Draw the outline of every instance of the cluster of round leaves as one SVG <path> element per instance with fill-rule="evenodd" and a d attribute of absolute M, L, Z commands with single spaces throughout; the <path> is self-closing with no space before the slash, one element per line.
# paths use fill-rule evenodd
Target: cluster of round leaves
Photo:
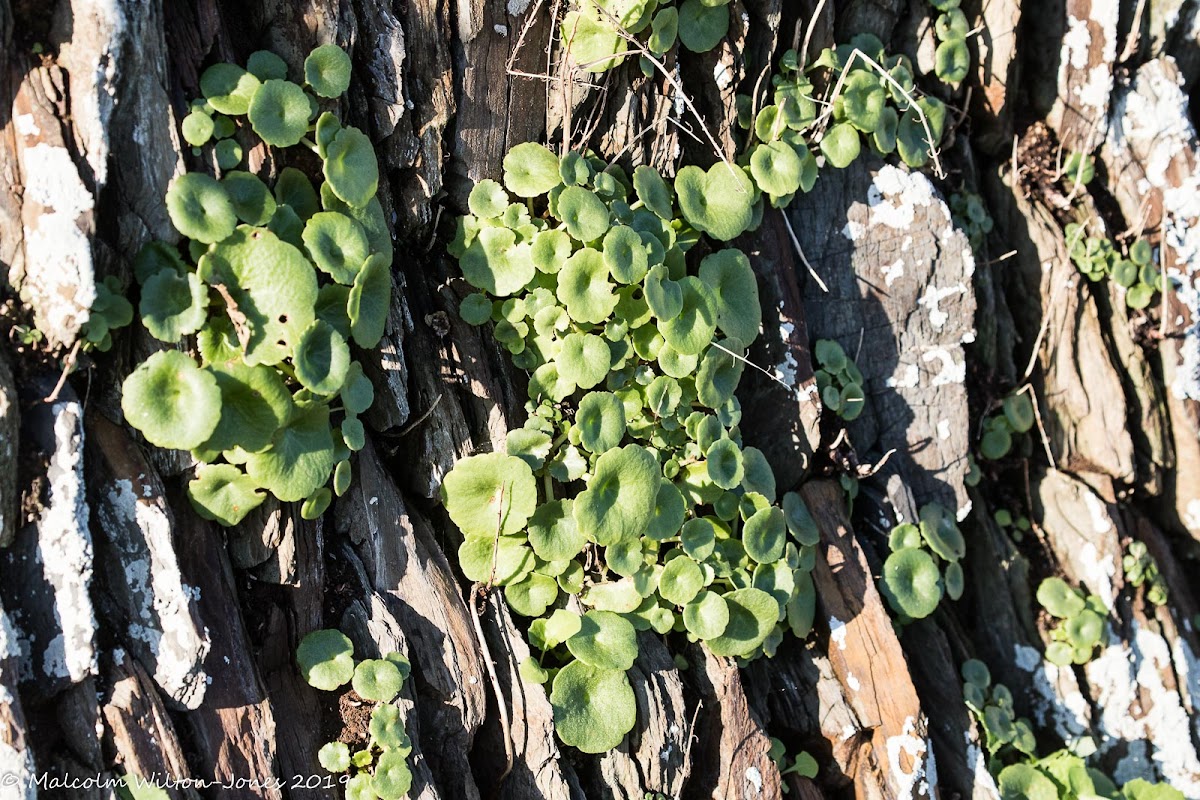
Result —
<path fill-rule="evenodd" d="M 1002 684 L 992 685 L 989 670 L 983 662 L 971 658 L 961 666 L 964 698 L 969 710 L 985 733 L 985 745 L 989 755 L 988 769 L 997 779 L 1001 797 L 1005 800 L 1075 800 L 1079 798 L 1106 798 L 1110 800 L 1184 800 L 1181 793 L 1165 784 L 1156 784 L 1140 779 L 1127 782 L 1120 790 L 1108 776 L 1087 764 L 1085 758 L 1096 750 L 1094 741 L 1086 737 L 1069 749 L 1062 749 L 1042 758 L 1036 758 L 1036 740 L 1029 720 L 1015 717 L 1012 693 Z"/>
<path fill-rule="evenodd" d="M 881 41 L 873 34 L 859 34 L 846 44 L 824 50 L 813 64 L 813 69 L 823 68 L 829 70 L 829 81 L 841 81 L 841 87 L 833 98 L 833 122 L 820 141 L 820 149 L 830 164 L 837 168 L 844 168 L 854 161 L 862 151 L 862 138 L 866 137 L 868 149 L 882 156 L 896 153 L 909 167 L 918 168 L 927 164 L 944 131 L 946 106 L 933 96 L 917 97 L 911 61 L 904 55 L 888 56 Z M 866 61 L 853 55 L 856 50 L 869 57 L 887 71 L 888 80 Z M 921 114 L 930 128 L 927 135 Z M 915 97 L 915 105 L 908 100 Z"/>
<path fill-rule="evenodd" d="M 560 26 L 561 38 L 576 65 L 586 72 L 601 73 L 619 66 L 633 49 L 635 53 L 643 50 L 660 59 L 678 43 L 691 52 L 705 52 L 715 48 L 728 32 L 730 20 L 728 6 L 731 0 L 657 0 L 576 0 L 572 9 L 567 12 Z M 643 55 L 639 64 L 647 76 L 654 75 L 653 63 Z"/>
<path fill-rule="evenodd" d="M 150 242 L 138 255 L 133 268 L 141 288 L 140 315 L 147 332 L 165 343 L 176 343 L 193 335 L 199 361 L 179 350 L 159 351 L 136 368 L 124 382 L 122 404 L 127 419 L 155 446 L 189 451 L 200 464 L 187 490 L 197 512 L 224 525 L 235 525 L 270 493 L 284 502 L 303 501 L 302 515 L 315 519 L 351 482 L 350 453 L 365 445 L 361 415 L 373 402 L 373 388 L 349 347 L 373 348 L 382 336 L 390 301 L 392 248 L 383 212 L 375 196 L 378 176 L 373 150 L 365 136 L 320 107 L 344 91 L 349 79 L 349 58 L 335 46 L 318 47 L 305 62 L 306 89 L 287 80 L 283 62 L 269 53 L 256 53 L 248 71 L 231 64 L 212 65 L 200 79 L 208 105 L 249 138 L 244 120 L 266 143 L 284 148 L 312 136 L 324 179 L 316 189 L 307 174 L 291 166 L 281 170 L 272 188 L 250 172 L 228 169 L 218 176 L 188 171 L 171 182 L 165 202 L 174 227 L 188 239 L 184 254 L 173 244 Z"/>
<path fill-rule="evenodd" d="M 962 688 L 965 704 L 985 733 L 985 746 L 989 756 L 989 770 L 997 774 L 1014 754 L 1033 756 L 1036 751 L 1036 739 L 1029 719 L 1015 717 L 1013 696 L 1004 684 L 992 685 L 990 673 L 985 663 L 976 659 L 969 659 L 962 664 L 960 671 L 964 681 Z"/>
<path fill-rule="evenodd" d="M 833 340 L 818 340 L 813 347 L 818 366 L 814 373 L 822 404 L 847 422 L 857 419 L 864 409 L 865 395 L 862 387 L 863 377 L 855 363 L 845 352 L 839 343 Z"/>
<path fill-rule="evenodd" d="M 771 747 L 768 755 L 779 770 L 781 776 L 796 774 L 807 779 L 815 779 L 819 772 L 819 765 L 814 757 L 806 751 L 801 751 L 792 758 L 788 758 L 786 745 L 778 738 L 770 737 Z M 785 783 L 781 787 L 784 794 L 789 793 L 789 787 Z"/>
<path fill-rule="evenodd" d="M 409 662 L 402 654 L 393 652 L 379 659 L 355 660 L 353 643 L 338 630 L 325 629 L 312 632 L 301 641 L 296 654 L 296 661 L 304 680 L 319 691 L 341 691 L 348 683 L 357 696 L 371 705 L 368 740 L 364 746 L 352 752 L 347 742 L 335 741 L 325 744 L 318 753 L 319 763 L 329 772 L 343 775 L 346 800 L 397 800 L 407 795 L 413 778 L 406 760 L 413 747 L 405 728 L 401 709 L 396 701 L 411 670 Z"/>
<path fill-rule="evenodd" d="M 1014 518 L 1013 513 L 1007 509 L 1001 508 L 993 511 L 993 519 L 1000 528 L 1010 535 L 1015 542 L 1021 542 L 1026 534 L 1032 529 L 1032 524 L 1029 518 L 1023 514 Z"/>
<path fill-rule="evenodd" d="M 1145 593 L 1146 599 L 1154 605 L 1166 605 L 1168 594 L 1167 586 L 1158 569 L 1156 561 L 1149 552 L 1144 542 L 1134 541 L 1129 544 L 1122 560 L 1123 571 L 1128 584 L 1134 587 L 1146 586 Z"/>
<path fill-rule="evenodd" d="M 1063 749 L 1043 758 L 1027 760 L 1004 767 L 998 774 L 998 786 L 1002 800 L 1074 800 L 1078 798 L 1102 798 L 1108 800 L 1185 800 L 1183 793 L 1165 783 L 1152 783 L 1143 779 L 1135 779 L 1126 783 L 1119 789 L 1111 778 L 1099 770 L 1088 765 L 1083 754 Z"/>
<path fill-rule="evenodd" d="M 972 30 L 966 16 L 960 7 L 961 0 L 930 0 L 932 6 L 940 13 L 935 21 L 934 30 L 938 43 L 935 53 L 935 71 L 939 80 L 957 87 L 967 76 L 970 68 L 971 58 L 966 39 Z"/>
<path fill-rule="evenodd" d="M 1126 305 L 1130 308 L 1139 310 L 1150 306 L 1156 292 L 1162 291 L 1163 281 L 1161 273 L 1154 264 L 1154 252 L 1149 242 L 1139 239 L 1129 248 L 1127 257 L 1121 257 L 1112 241 L 1106 238 L 1083 236 L 1081 226 L 1073 223 L 1065 228 L 1072 262 L 1091 282 L 1097 282 L 1107 277 L 1124 289 Z"/>
<path fill-rule="evenodd" d="M 96 297 L 92 304 L 88 320 L 82 327 L 85 348 L 101 352 L 107 352 L 112 346 L 111 332 L 131 323 L 133 316 L 133 306 L 124 296 L 120 281 L 114 276 L 106 276 L 96 287 Z"/>
<path fill-rule="evenodd" d="M 898 616 L 897 623 L 902 624 L 932 615 L 944 594 L 955 600 L 960 599 L 964 586 L 964 574 L 960 562 L 965 554 L 965 541 L 953 515 L 937 503 L 930 503 L 920 509 L 918 523 L 902 523 L 893 528 L 889 536 L 890 554 L 884 563 L 880 590 Z"/>
<path fill-rule="evenodd" d="M 576 153 L 560 158 L 538 144 L 521 144 L 504 159 L 504 185 L 487 179 L 476 186 L 451 248 L 468 282 L 480 291 L 463 299 L 459 312 L 469 324 L 495 323 L 494 336 L 530 373 L 527 424 L 509 433 L 506 451 L 462 459 L 444 480 L 441 498 L 464 537 L 458 560 L 467 579 L 503 587 L 510 607 L 532 620 L 528 637 L 540 655 L 521 667 L 527 680 L 550 683 L 559 738 L 588 753 L 613 749 L 635 723 L 635 702 L 626 673 L 638 655 L 637 632 L 673 633 L 704 641 L 715 654 L 746 659 L 774 652 L 786 629 L 807 636 L 816 605 L 810 573 L 819 532 L 798 494 L 779 496 L 771 467 L 758 449 L 744 446 L 738 427 L 742 411 L 734 394 L 744 367 L 743 354 L 762 324 L 758 288 L 747 258 L 737 249 L 710 250 L 700 232 L 720 240 L 737 234 L 743 222 L 724 229 L 729 211 L 745 175 L 719 164 L 709 172 L 685 167 L 672 186 L 649 167 L 638 167 L 631 178 L 618 168 Z"/>
<path fill-rule="evenodd" d="M 975 253 L 981 252 L 988 236 L 993 229 L 994 223 L 981 196 L 973 192 L 953 193 L 949 202 L 954 226 L 966 233 Z"/>
<path fill-rule="evenodd" d="M 1100 598 L 1094 595 L 1085 595 L 1058 577 L 1051 577 L 1042 581 L 1037 590 L 1037 600 L 1050 616 L 1060 621 L 1049 631 L 1050 641 L 1046 648 L 1045 656 L 1048 661 L 1060 666 L 1087 663 L 1091 658 L 1095 647 L 1101 643 L 1106 631 L 1107 612 Z"/>
<path fill-rule="evenodd" d="M 745 158 L 755 182 L 775 207 L 786 207 L 797 192 L 812 190 L 818 176 L 817 160 L 803 136 L 817 119 L 817 104 L 813 97 L 814 88 L 801 66 L 794 50 L 788 50 L 781 59 L 780 72 L 772 77 L 772 103 L 755 111 L 753 97 L 738 95 L 739 124 L 749 132 L 750 143 Z"/>
<path fill-rule="evenodd" d="M 1035 421 L 1035 413 L 1029 393 L 1016 393 L 1005 398 L 999 411 L 986 419 L 980 444 L 980 457 L 989 460 L 997 460 L 1007 456 L 1012 449 L 1015 437 L 1022 437 L 1032 429 Z"/>

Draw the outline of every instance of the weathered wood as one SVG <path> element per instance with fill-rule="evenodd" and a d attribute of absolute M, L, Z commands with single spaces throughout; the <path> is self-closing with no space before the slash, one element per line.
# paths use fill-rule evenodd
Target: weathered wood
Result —
<path fill-rule="evenodd" d="M 19 516 L 18 460 L 20 451 L 20 416 L 18 394 L 6 353 L 0 350 L 0 547 L 6 547 L 11 543 L 21 523 Z"/>

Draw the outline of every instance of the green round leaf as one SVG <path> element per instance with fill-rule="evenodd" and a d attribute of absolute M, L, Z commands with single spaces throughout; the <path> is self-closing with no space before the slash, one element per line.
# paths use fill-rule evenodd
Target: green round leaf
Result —
<path fill-rule="evenodd" d="M 1085 608 L 1085 602 L 1081 594 L 1066 583 L 1062 578 L 1052 577 L 1042 581 L 1037 590 L 1037 600 L 1052 616 L 1062 619 L 1068 619 L 1081 613 Z"/>
<path fill-rule="evenodd" d="M 505 585 L 505 597 L 511 608 L 519 614 L 528 617 L 541 617 L 557 597 L 559 589 L 555 578 L 534 572 L 530 574 L 521 581 Z"/>
<path fill-rule="evenodd" d="M 861 150 L 861 143 L 859 131 L 852 125 L 848 122 L 836 124 L 830 128 L 820 142 L 820 148 L 830 165 L 839 169 L 849 166 L 858 156 Z"/>
<path fill-rule="evenodd" d="M 276 79 L 282 80 L 287 78 L 287 66 L 283 59 L 274 53 L 266 50 L 262 50 L 252 53 L 249 57 L 247 63 L 247 70 L 261 81 Z"/>
<path fill-rule="evenodd" d="M 724 598 L 715 592 L 703 591 L 684 607 L 683 619 L 686 630 L 701 639 L 709 640 L 719 637 L 725 631 L 730 619 L 729 607 Z"/>
<path fill-rule="evenodd" d="M 643 165 L 635 168 L 633 176 L 633 184 L 639 198 L 647 208 L 660 218 L 670 222 L 674 217 L 673 202 L 674 198 L 672 189 L 655 169 Z M 674 12 L 673 9 L 665 9 L 657 16 L 661 16 L 668 10 Z"/>
<path fill-rule="evenodd" d="M 573 514 L 573 500 L 553 500 L 539 506 L 529 519 L 528 524 L 529 542 L 537 556 L 547 561 L 559 561 L 573 558 L 582 551 L 587 542 L 587 537 L 578 529 Z"/>
<path fill-rule="evenodd" d="M 710 479 L 717 485 L 725 489 L 734 489 L 740 485 L 744 477 L 744 469 L 741 449 L 731 440 L 724 437 L 712 443 L 705 454 Z"/>
<path fill-rule="evenodd" d="M 770 595 L 760 589 L 744 588 L 723 595 L 730 618 L 722 634 L 706 641 L 713 654 L 720 656 L 747 657 L 762 644 L 775 626 L 779 616 L 779 605 Z"/>
<path fill-rule="evenodd" d="M 302 676 L 307 683 L 315 688 L 325 691 L 333 691 L 348 683 L 354 675 L 353 645 L 349 638 L 337 630 L 325 629 L 312 632 L 305 636 L 297 649 L 296 660 Z"/>
<path fill-rule="evenodd" d="M 650 270 L 645 279 L 645 299 L 650 309 L 656 318 L 660 320 L 669 320 L 678 316 L 683 308 L 683 289 L 679 282 L 670 279 L 668 268 L 664 266 L 656 266 Z"/>
<path fill-rule="evenodd" d="M 678 38 L 685 48 L 696 53 L 706 52 L 716 47 L 729 31 L 729 9 L 723 5 L 712 6 L 700 0 L 684 0 L 678 10 Z"/>
<path fill-rule="evenodd" d="M 532 550 L 517 537 L 505 536 L 496 537 L 494 533 L 484 536 L 467 536 L 458 551 L 459 566 L 468 580 L 493 583 L 502 586 L 522 579 L 532 571 L 535 561 Z"/>
<path fill-rule="evenodd" d="M 683 497 L 677 488 L 669 481 L 661 479 L 656 496 L 655 508 L 646 535 L 657 541 L 663 541 L 678 534 L 684 521 L 686 510 Z"/>
<path fill-rule="evenodd" d="M 935 71 L 939 79 L 946 83 L 957 84 L 963 81 L 969 73 L 970 67 L 970 53 L 965 39 L 961 38 L 943 40 L 937 47 L 935 53 Z"/>
<path fill-rule="evenodd" d="M 961 597 L 965 587 L 965 578 L 962 566 L 959 562 L 953 562 L 947 565 L 944 577 L 946 592 L 950 599 L 956 601 Z"/>
<path fill-rule="evenodd" d="M 318 760 L 322 767 L 330 772 L 337 773 L 349 771 L 350 765 L 350 755 L 348 746 L 344 743 L 339 741 L 335 741 L 324 744 L 318 752 Z"/>
<path fill-rule="evenodd" d="M 350 461 L 346 460 L 342 460 L 336 465 L 334 473 L 334 492 L 338 497 L 343 496 L 348 489 L 352 478 Z"/>
<path fill-rule="evenodd" d="M 617 747 L 636 723 L 636 700 L 631 686 L 624 671 L 598 668 L 575 660 L 560 670 L 554 679 L 550 699 L 553 709 L 556 732 L 563 742 L 586 753 L 602 753 Z"/>
<path fill-rule="evenodd" d="M 236 525 L 252 510 L 262 503 L 266 496 L 253 481 L 237 467 L 229 464 L 202 464 L 197 467 L 196 476 L 188 485 L 188 495 L 193 507 L 201 517 L 216 521 L 226 527 Z"/>
<path fill-rule="evenodd" d="M 1004 767 L 997 778 L 1003 800 L 1057 800 L 1060 796 L 1059 791 L 1055 784 L 1040 771 L 1026 764 L 1020 763 Z"/>
<path fill-rule="evenodd" d="M 777 141 L 755 147 L 750 160 L 751 174 L 761 190 L 773 195 L 779 196 L 793 194 L 800 188 L 804 166 L 800 157 L 791 145 L 782 141 Z"/>
<path fill-rule="evenodd" d="M 483 325 L 491 319 L 493 303 L 487 296 L 481 293 L 472 293 L 462 300 L 459 307 L 459 315 L 467 323 L 473 325 Z"/>
<path fill-rule="evenodd" d="M 683 606 L 691 602 L 704 587 L 704 573 L 697 562 L 685 555 L 680 555 L 666 564 L 659 579 L 659 594 L 666 600 L 674 605 Z"/>
<path fill-rule="evenodd" d="M 883 112 L 887 105 L 888 96 L 884 85 L 873 71 L 859 70 L 850 73 L 844 82 L 842 93 L 837 102 L 837 107 L 844 115 L 845 120 L 858 130 L 868 134 L 879 129 L 883 122 Z"/>
<path fill-rule="evenodd" d="M 290 206 L 301 219 L 306 220 L 322 208 L 316 192 L 308 178 L 304 173 L 293 167 L 285 167 L 280 173 L 274 189 L 277 204 Z"/>
<path fill-rule="evenodd" d="M 338 97 L 348 89 L 351 76 L 351 62 L 347 53 L 335 44 L 327 44 L 315 48 L 307 57 L 304 63 L 304 73 L 306 82 L 318 96 L 328 98 Z"/>
<path fill-rule="evenodd" d="M 521 459 L 498 452 L 473 456 L 460 460 L 446 477 L 441 488 L 442 499 L 452 520 L 466 536 L 494 537 L 499 529 L 502 536 L 519 533 L 534 512 L 537 501 L 537 488 L 531 468 Z"/>
<path fill-rule="evenodd" d="M 632 624 L 620 615 L 609 611 L 591 610 L 582 615 L 580 630 L 566 641 L 567 649 L 583 663 L 602 669 L 623 671 L 632 668 L 638 653 L 636 632 Z"/>
<path fill-rule="evenodd" d="M 794 492 L 789 492 L 784 495 L 783 504 L 786 525 L 788 530 L 798 543 L 804 546 L 814 546 L 820 542 L 820 532 L 807 507 L 799 495 Z"/>
<path fill-rule="evenodd" d="M 786 526 L 783 512 L 778 507 L 770 506 L 754 513 L 745 523 L 742 535 L 742 541 L 748 556 L 761 564 L 775 561 L 782 557 L 786 538 Z"/>
<path fill-rule="evenodd" d="M 762 323 L 761 307 L 757 285 L 749 260 L 740 250 L 730 248 L 722 250 L 705 257 L 700 264 L 699 277 L 712 291 L 716 316 L 716 325 L 725 335 L 739 340 L 744 347 L 755 340 Z"/>
<path fill-rule="evenodd" d="M 652 454 L 641 446 L 630 444 L 622 448 L 609 450 L 599 457 L 587 489 L 575 498 L 573 512 L 577 524 L 583 533 L 603 546 L 624 540 L 640 538 L 645 532 L 654 513 L 661 480 L 658 462 Z"/>
<path fill-rule="evenodd" d="M 220 420 L 212 434 L 202 445 L 205 450 L 221 452 L 237 447 L 249 453 L 259 452 L 271 444 L 273 435 L 290 418 L 293 408 L 292 396 L 276 371 L 264 366 L 248 366 L 236 359 L 231 361 L 212 364 L 208 370 L 216 379 L 220 392 Z"/>
<path fill-rule="evenodd" d="M 253 75 L 232 64 L 220 63 L 209 67 L 201 76 L 200 83 L 201 92 L 213 109 L 223 114 L 234 115 L 242 115 L 247 113 L 251 100 L 255 96 L 261 85 L 259 80 Z"/>
<path fill-rule="evenodd" d="M 341 335 L 324 321 L 315 320 L 305 332 L 296 346 L 294 357 L 296 377 L 303 386 L 318 395 L 332 395 L 342 389 L 350 363 L 349 347 Z"/>
<path fill-rule="evenodd" d="M 997 427 L 986 431 L 980 443 L 980 454 L 984 459 L 995 460 L 1004 457 L 1012 448 L 1012 437 L 1008 429 Z"/>
<path fill-rule="evenodd" d="M 412 775 L 403 755 L 397 751 L 386 751 L 377 760 L 371 777 L 370 788 L 381 800 L 399 800 L 408 793 L 412 783 Z"/>
<path fill-rule="evenodd" d="M 231 171 L 224 176 L 221 183 L 228 193 L 238 219 L 250 225 L 260 226 L 268 223 L 276 211 L 276 201 L 265 184 L 255 176 L 245 171 Z"/>
<path fill-rule="evenodd" d="M 329 420 L 329 410 L 325 405 L 315 405 L 297 412 L 290 421 L 276 432 L 269 447 L 263 452 L 250 455 L 246 463 L 247 472 L 257 483 L 270 491 L 279 499 L 285 502 L 299 501 L 308 497 L 327 482 L 335 464 L 333 436 Z"/>
<path fill-rule="evenodd" d="M 555 154 L 541 144 L 530 142 L 525 142 L 510 149 L 503 161 L 505 187 L 519 197 L 530 198 L 546 194 L 562 183 L 560 172 L 560 160 Z"/>
<path fill-rule="evenodd" d="M 756 185 L 742 169 L 718 161 L 707 172 L 693 165 L 684 166 L 675 178 L 675 190 L 682 215 L 690 225 L 720 241 L 729 241 L 747 230 L 753 222 L 753 206 L 758 198 Z M 716 9 L 716 11 L 727 16 L 727 9 Z M 700 0 L 688 0 L 690 4 Z"/>
<path fill-rule="evenodd" d="M 383 659 L 369 659 L 359 662 L 354 671 L 352 682 L 353 689 L 365 700 L 387 703 L 394 699 L 401 690 L 403 679 L 397 666 L 391 662 Z"/>
<path fill-rule="evenodd" d="M 569 234 L 577 240 L 587 243 L 600 239 L 610 227 L 610 215 L 609 210 L 602 200 L 593 192 L 582 187 L 570 186 L 564 189 L 558 198 L 558 217 L 564 224 Z"/>
<path fill-rule="evenodd" d="M 935 610 L 942 596 L 942 590 L 938 569 L 931 556 L 923 550 L 915 548 L 905 548 L 893 552 L 884 563 L 882 592 L 896 611 L 914 619 L 926 618 Z"/>
<path fill-rule="evenodd" d="M 687 554 L 698 561 L 703 561 L 714 553 L 716 541 L 715 528 L 709 520 L 701 518 L 694 518 L 684 523 L 680 532 L 681 545 Z"/>
<path fill-rule="evenodd" d="M 609 392 L 590 392 L 584 396 L 580 402 L 576 416 L 576 424 L 580 431 L 582 445 L 590 452 L 600 454 L 618 446 L 626 431 L 626 423 L 623 404 L 615 395 Z"/>
<path fill-rule="evenodd" d="M 360 268 L 369 255 L 369 247 L 366 234 L 361 225 L 350 217 L 336 212 L 325 211 L 313 214 L 304 226 L 303 241 L 306 249 L 319 269 L 328 274 L 339 283 L 351 285 Z"/>
<path fill-rule="evenodd" d="M 246 358 L 248 364 L 276 364 L 288 356 L 297 341 L 314 319 L 317 294 L 316 274 L 303 254 L 268 231 L 242 227 L 201 258 L 199 274 L 210 285 L 222 284 L 236 304 L 239 312 L 245 315 L 248 328 Z"/>
<path fill-rule="evenodd" d="M 300 86 L 283 80 L 268 80 L 255 92 L 248 108 L 241 111 L 229 111 L 217 108 L 224 113 L 246 113 L 255 132 L 267 144 L 277 147 L 290 147 L 299 143 L 307 133 L 310 113 L 309 98 Z"/>
<path fill-rule="evenodd" d="M 565 231 L 555 228 L 538 233 L 534 238 L 530 253 L 533 263 L 538 271 L 549 274 L 557 273 L 572 253 L 572 242 L 569 236 Z"/>
<path fill-rule="evenodd" d="M 610 229 L 603 239 L 603 259 L 614 279 L 623 284 L 631 284 L 640 283 L 645 276 L 648 269 L 648 256 L 646 248 L 640 235 L 632 228 L 622 225 L 617 225 Z"/>
<path fill-rule="evenodd" d="M 586 246 L 574 253 L 563 266 L 558 276 L 557 297 L 566 307 L 571 318 L 579 323 L 603 323 L 615 310 L 618 298 L 609 279 L 609 271 L 601 252 Z"/>
<path fill-rule="evenodd" d="M 529 244 L 517 244 L 516 235 L 511 229 L 499 227 L 483 228 L 471 244 L 467 247 L 459 261 L 464 276 L 471 285 L 496 296 L 503 297 L 515 294 L 533 279 L 536 273 Z"/>
<path fill-rule="evenodd" d="M 157 352 L 136 368 L 126 379 L 122 388 L 122 409 L 128 422 L 141 431 L 149 443 L 163 448 L 188 450 L 198 447 L 212 434 L 220 418 L 221 397 L 216 378 L 200 369 L 190 357 L 177 351 Z"/>
<path fill-rule="evenodd" d="M 230 170 L 240 164 L 243 158 L 243 149 L 239 142 L 232 139 L 226 139 L 218 142 L 215 146 L 214 151 L 218 166 L 222 170 Z"/>
<path fill-rule="evenodd" d="M 482 219 L 491 219 L 499 217 L 507 210 L 510 202 L 509 195 L 497 181 L 485 178 L 474 186 L 468 198 L 468 207 L 471 213 Z"/>
<path fill-rule="evenodd" d="M 722 347 L 710 347 L 702 357 L 696 379 L 696 385 L 699 402 L 710 408 L 718 409 L 725 405 L 734 395 L 745 366 L 742 344 L 734 339 L 727 339 L 720 343 Z M 736 359 L 731 352 L 742 357 Z"/>
<path fill-rule="evenodd" d="M 208 244 L 220 241 L 232 234 L 237 223 L 235 209 L 225 188 L 213 178 L 203 173 L 186 173 L 174 179 L 167 191 L 166 202 L 168 213 L 175 228 L 184 236 Z"/>
<path fill-rule="evenodd" d="M 365 349 L 374 349 L 383 336 L 390 307 L 392 285 L 390 269 L 382 256 L 372 255 L 364 263 L 355 277 L 348 298 L 347 312 L 350 319 L 353 341 Z"/>
<path fill-rule="evenodd" d="M 373 147 L 368 137 L 355 127 L 345 127 L 340 130 L 328 148 L 324 163 L 323 172 L 330 188 L 339 198 L 352 207 L 361 209 L 375 196 L 378 186 L 378 168 Z"/>
<path fill-rule="evenodd" d="M 611 363 L 611 351 L 604 339 L 594 334 L 572 333 L 564 337 L 556 363 L 560 378 L 582 389 L 590 389 L 600 383 L 607 376 Z"/>
<path fill-rule="evenodd" d="M 412 751 L 412 743 L 404 729 L 404 722 L 400 715 L 400 709 L 396 704 L 386 703 L 372 710 L 369 727 L 370 738 L 376 745 L 385 750 L 397 752 L 400 756 L 405 756 Z"/>
<path fill-rule="evenodd" d="M 930 503 L 920 510 L 920 529 L 922 536 L 934 553 L 947 561 L 957 561 L 965 555 L 965 542 L 953 516 L 947 513 L 940 504 Z"/>
<path fill-rule="evenodd" d="M 561 41 L 567 44 L 572 58 L 584 71 L 596 73 L 603 72 L 616 66 L 623 60 L 623 55 L 627 49 L 627 42 L 607 20 L 599 20 L 579 11 L 571 11 L 564 16 L 560 31 Z"/>
<path fill-rule="evenodd" d="M 214 130 L 214 125 L 212 117 L 197 109 L 190 112 L 184 119 L 181 126 L 183 138 L 193 147 L 200 147 L 207 143 L 212 137 Z"/>
<path fill-rule="evenodd" d="M 673 317 L 659 320 L 658 329 L 668 343 L 678 352 L 687 355 L 699 354 L 710 344 L 716 329 L 716 301 L 710 286 L 698 277 L 686 276 L 677 282 L 682 292 L 682 307 L 679 313 Z"/>
<path fill-rule="evenodd" d="M 164 269 L 149 278 L 144 284 L 139 310 L 146 329 L 154 337 L 165 342 L 177 342 L 185 335 L 194 333 L 203 326 L 207 318 L 208 291 L 195 273 L 181 274 L 170 269 Z"/>

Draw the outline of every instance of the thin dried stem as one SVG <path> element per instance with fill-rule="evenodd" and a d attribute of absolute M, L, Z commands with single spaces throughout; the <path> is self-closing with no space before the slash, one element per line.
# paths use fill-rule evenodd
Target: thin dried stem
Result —
<path fill-rule="evenodd" d="M 786 211 L 781 210 L 781 214 L 790 239 L 802 262 L 811 276 L 825 293 L 829 292 L 827 285 L 817 273 L 807 258 L 798 240 Z"/>
<path fill-rule="evenodd" d="M 64 360 L 62 371 L 55 386 L 50 394 L 45 398 L 44 402 L 50 404 L 56 401 L 68 377 L 75 365 L 82 343 L 82 339 L 77 339 L 74 343 L 70 351 Z"/>

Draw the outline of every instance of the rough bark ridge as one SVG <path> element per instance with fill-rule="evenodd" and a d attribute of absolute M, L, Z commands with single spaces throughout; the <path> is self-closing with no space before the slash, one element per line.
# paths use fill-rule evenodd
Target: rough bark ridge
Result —
<path fill-rule="evenodd" d="M 496 595 L 473 608 L 453 560 L 458 537 L 435 500 L 441 479 L 460 456 L 502 447 L 507 429 L 520 424 L 525 379 L 487 332 L 462 323 L 456 307 L 467 291 L 443 242 L 474 181 L 499 175 L 504 153 L 517 142 L 550 140 L 665 169 L 715 159 L 695 130 L 704 123 L 731 157 L 737 155 L 736 93 L 749 93 L 788 47 L 819 48 L 869 31 L 931 73 L 934 41 L 928 5 L 920 0 L 732 0 L 730 34 L 710 53 L 671 52 L 666 59 L 704 119 L 691 118 L 670 80 L 642 75 L 635 60 L 599 78 L 571 75 L 556 38 L 557 0 L 0 0 L 0 301 L 0 736 L 0 798 L 37 796 L 29 777 L 149 775 L 246 784 L 233 789 L 170 787 L 169 797 L 335 798 L 315 755 L 342 727 L 339 702 L 302 682 L 292 659 L 298 640 L 317 627 L 341 627 L 362 654 L 404 651 L 414 666 L 401 703 L 413 745 L 413 798 L 778 798 L 785 785 L 793 797 L 998 797 L 975 726 L 963 705 L 959 664 L 981 657 L 1037 726 L 1045 750 L 1089 733 L 1100 746 L 1094 762 L 1120 782 L 1146 776 L 1200 799 L 1200 670 L 1193 574 L 1200 532 L 1200 174 L 1189 96 L 1200 78 L 1200 13 L 1194 0 L 966 0 L 975 70 L 955 93 L 927 73 L 920 84 L 952 105 L 945 180 L 865 157 L 846 170 L 823 169 L 816 188 L 736 243 L 751 255 L 764 304 L 764 329 L 742 387 L 746 439 L 769 455 L 782 489 L 800 488 L 820 528 L 817 630 L 744 669 L 697 646 L 646 635 L 632 677 L 640 718 L 621 748 L 594 758 L 559 746 L 545 689 L 523 680 L 516 666 L 529 654 L 520 625 Z M 143 446 L 120 416 L 121 379 L 157 345 L 134 325 L 54 389 L 104 275 L 132 285 L 131 259 L 145 241 L 176 238 L 161 202 L 169 180 L 195 157 L 182 145 L 177 124 L 207 64 L 270 48 L 297 70 L 313 45 L 334 41 L 351 53 L 355 75 L 343 113 L 374 140 L 396 249 L 394 302 L 381 348 L 360 355 L 377 387 L 366 448 L 356 457 L 354 486 L 319 522 L 304 521 L 292 506 L 266 506 L 229 532 L 197 518 L 183 493 L 189 459 Z M 900 630 L 876 587 L 890 527 L 933 500 L 955 510 L 967 537 L 966 594 Z M 1148 236 L 1174 284 L 1158 308 L 1128 312 L 1118 287 L 1084 281 L 1069 260 L 1064 223 L 1082 219 L 1109 237 Z M 1043 659 L 1048 623 L 1033 597 L 1040 579 L 1055 573 L 1101 597 L 1111 628 L 1100 654 L 1083 668 L 1062 669 Z M 966 485 L 982 421 L 1008 393 L 1029 384 L 1040 412 L 1031 453 L 983 465 L 983 483 Z M 840 437 L 841 422 L 819 407 L 809 345 L 822 338 L 838 339 L 863 370 L 868 410 Z M 1170 592 L 1160 607 L 1125 582 L 1121 556 L 1132 540 L 1147 544 Z M 966 190 L 985 195 L 997 227 L 979 248 L 954 224 L 946 199 Z M 1057 170 L 1059 150 L 1095 150 L 1101 167 L 1092 191 L 1071 197 Z M 818 759 L 816 780 L 783 775 L 770 757 L 771 736 Z M 992 519 L 998 508 L 1030 516 L 1035 528 L 1019 540 Z M 249 152 L 251 168 L 269 177 L 281 167 L 263 147 Z M 864 477 L 852 505 L 836 478 Z M 86 788 L 46 796 L 113 797 L 110 789 Z M 31 324 L 45 334 L 40 344 L 21 338 Z"/>

